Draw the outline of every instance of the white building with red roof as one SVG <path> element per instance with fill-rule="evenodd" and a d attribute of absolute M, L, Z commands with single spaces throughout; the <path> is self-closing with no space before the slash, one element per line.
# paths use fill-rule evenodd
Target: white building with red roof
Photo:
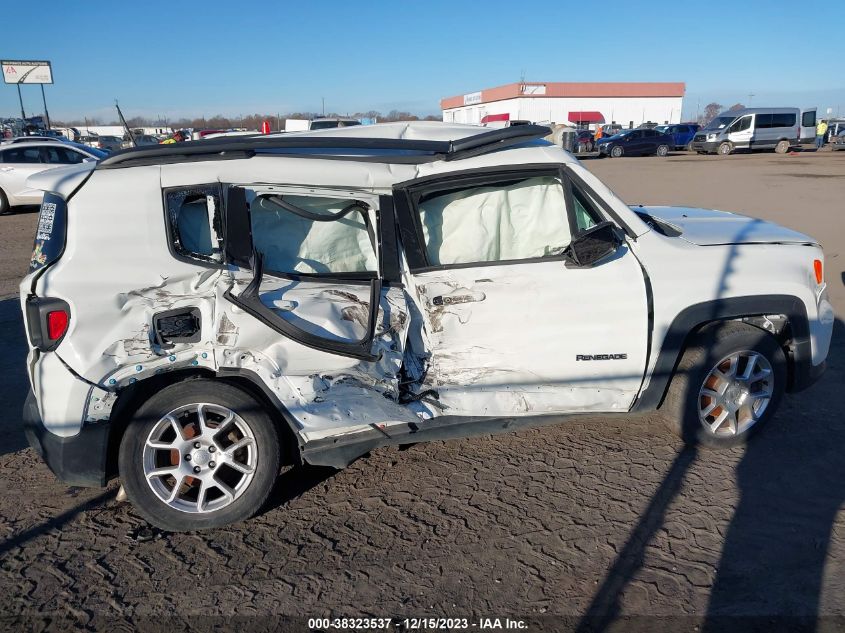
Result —
<path fill-rule="evenodd" d="M 442 99 L 441 104 L 444 122 L 476 124 L 501 124 L 508 121 L 519 120 L 575 125 L 593 128 L 603 124 L 616 123 L 626 127 L 647 122 L 667 124 L 680 122 L 685 88 L 684 82 L 519 82 Z"/>

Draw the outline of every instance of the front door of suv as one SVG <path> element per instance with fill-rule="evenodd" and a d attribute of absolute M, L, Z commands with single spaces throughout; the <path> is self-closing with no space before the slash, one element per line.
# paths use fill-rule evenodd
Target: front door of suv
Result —
<path fill-rule="evenodd" d="M 566 260 L 565 249 L 581 231 L 610 218 L 594 193 L 568 169 L 541 167 L 474 171 L 457 176 L 429 177 L 401 184 L 395 192 L 397 215 L 409 269 L 407 285 L 423 322 L 422 349 L 414 349 L 413 336 L 409 341 L 411 354 L 425 359 L 424 378 L 418 389 L 434 389 L 444 413 L 468 416 L 505 416 L 555 413 L 627 411 L 640 387 L 647 354 L 648 326 L 646 290 L 641 266 L 625 242 L 611 255 L 589 267 L 576 267 Z"/>

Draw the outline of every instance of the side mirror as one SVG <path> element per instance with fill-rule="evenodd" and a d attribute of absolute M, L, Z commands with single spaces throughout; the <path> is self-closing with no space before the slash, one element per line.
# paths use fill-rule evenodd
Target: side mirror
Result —
<path fill-rule="evenodd" d="M 567 266 L 578 267 L 588 267 L 614 253 L 622 243 L 623 239 L 619 229 L 612 222 L 604 221 L 580 233 L 570 244 L 564 252 L 567 262 Z"/>
<path fill-rule="evenodd" d="M 86 163 L 97 162 L 97 159 L 89 157 L 87 157 L 83 159 L 83 162 Z"/>

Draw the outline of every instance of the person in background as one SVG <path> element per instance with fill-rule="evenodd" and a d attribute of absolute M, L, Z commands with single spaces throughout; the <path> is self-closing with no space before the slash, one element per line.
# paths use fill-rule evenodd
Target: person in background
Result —
<path fill-rule="evenodd" d="M 595 132 L 594 136 L 594 140 L 597 142 L 604 135 L 603 131 L 602 126 L 598 125 Z"/>
<path fill-rule="evenodd" d="M 820 149 L 824 146 L 826 134 L 828 129 L 828 123 L 824 120 L 820 120 L 816 128 L 816 148 Z"/>
<path fill-rule="evenodd" d="M 169 138 L 164 140 L 159 144 L 172 144 L 185 141 L 186 140 L 185 135 L 182 130 L 178 130 Z"/>

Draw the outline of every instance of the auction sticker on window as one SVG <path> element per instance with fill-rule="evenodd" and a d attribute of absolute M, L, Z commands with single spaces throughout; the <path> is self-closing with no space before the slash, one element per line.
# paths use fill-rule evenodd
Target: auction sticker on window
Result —
<path fill-rule="evenodd" d="M 33 250 L 30 263 L 30 272 L 33 272 L 55 261 L 60 257 L 64 248 L 66 225 L 66 203 L 61 197 L 50 193 L 45 193 L 40 209 Z"/>

